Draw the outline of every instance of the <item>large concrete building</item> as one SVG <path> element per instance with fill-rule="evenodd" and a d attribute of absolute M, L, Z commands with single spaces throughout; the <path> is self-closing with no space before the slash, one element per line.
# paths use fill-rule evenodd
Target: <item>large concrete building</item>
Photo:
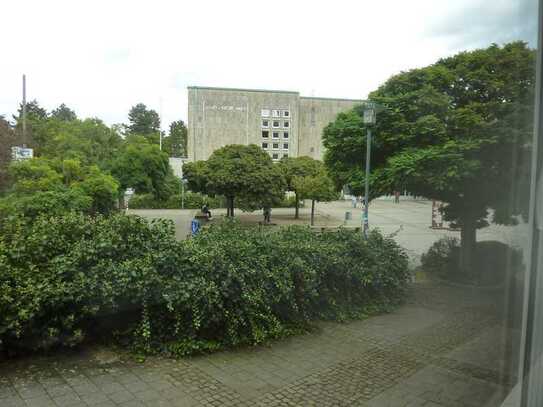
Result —
<path fill-rule="evenodd" d="M 310 97 L 302 97 L 298 92 L 288 91 L 245 89 L 201 87 L 192 86 L 188 88 L 188 161 L 205 160 L 217 149 L 230 144 L 255 144 L 261 146 L 276 161 L 285 156 L 307 156 L 322 160 L 324 152 L 322 141 L 322 133 L 325 126 L 336 118 L 337 113 L 347 111 L 363 100 Z"/>

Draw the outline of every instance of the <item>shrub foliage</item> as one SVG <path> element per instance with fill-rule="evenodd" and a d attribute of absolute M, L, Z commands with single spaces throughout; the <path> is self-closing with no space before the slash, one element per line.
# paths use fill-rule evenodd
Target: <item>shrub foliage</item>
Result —
<path fill-rule="evenodd" d="M 359 234 L 348 231 L 318 234 L 307 228 L 295 227 L 264 231 L 232 222 L 210 227 L 195 238 L 181 242 L 175 241 L 172 225 L 166 221 L 148 222 L 139 217 L 119 215 L 91 217 L 79 214 L 69 214 L 61 217 L 40 217 L 31 224 L 15 221 L 4 225 L 0 238 L 0 348 L 11 353 L 26 349 L 45 349 L 55 345 L 72 346 L 93 335 L 113 336 L 141 351 L 166 351 L 180 355 L 245 344 L 255 344 L 286 335 L 305 326 L 312 320 L 321 318 L 343 320 L 389 309 L 402 300 L 408 278 L 406 254 L 394 241 L 374 231 L 366 242 Z"/>

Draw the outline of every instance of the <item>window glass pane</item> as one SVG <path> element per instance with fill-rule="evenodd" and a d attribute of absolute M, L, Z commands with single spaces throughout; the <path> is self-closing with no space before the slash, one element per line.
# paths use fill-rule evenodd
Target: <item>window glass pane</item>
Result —
<path fill-rule="evenodd" d="M 262 137 L 267 138 L 269 137 L 269 131 L 265 130 L 263 130 L 262 133 Z"/>

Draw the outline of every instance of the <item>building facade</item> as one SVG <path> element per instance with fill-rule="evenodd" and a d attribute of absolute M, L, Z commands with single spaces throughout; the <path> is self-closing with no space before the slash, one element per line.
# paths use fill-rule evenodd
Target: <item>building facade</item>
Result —
<path fill-rule="evenodd" d="M 347 111 L 364 100 L 305 97 L 300 96 L 298 92 L 287 91 L 200 87 L 188 87 L 188 161 L 205 160 L 217 149 L 229 144 L 260 145 L 275 161 L 287 156 L 295 157 L 306 156 L 322 160 L 324 152 L 322 144 L 322 133 L 325 126 L 336 118 L 338 113 Z"/>

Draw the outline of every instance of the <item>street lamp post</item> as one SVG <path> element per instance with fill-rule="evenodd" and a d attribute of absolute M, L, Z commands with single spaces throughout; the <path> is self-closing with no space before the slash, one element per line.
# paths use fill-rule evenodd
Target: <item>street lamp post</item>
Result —
<path fill-rule="evenodd" d="M 365 198 L 364 203 L 363 226 L 363 233 L 366 239 L 368 235 L 369 225 L 369 216 L 368 212 L 369 208 L 369 182 L 370 170 L 371 148 L 372 133 L 371 126 L 375 124 L 376 118 L 376 105 L 372 102 L 367 102 L 364 106 L 363 117 L 363 121 L 367 128 L 365 175 Z"/>

